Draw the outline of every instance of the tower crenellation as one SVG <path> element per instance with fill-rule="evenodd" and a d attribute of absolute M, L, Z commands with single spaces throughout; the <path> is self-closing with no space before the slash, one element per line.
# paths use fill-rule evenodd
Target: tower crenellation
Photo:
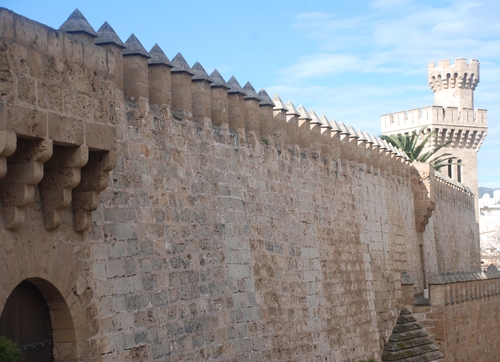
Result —
<path fill-rule="evenodd" d="M 479 82 L 479 63 L 476 59 L 471 59 L 468 65 L 466 58 L 457 58 L 454 64 L 450 64 L 450 59 L 439 60 L 437 67 L 435 62 L 428 63 L 428 83 L 434 93 L 434 101 L 435 105 L 447 107 L 467 108 L 474 109 L 473 92 Z"/>

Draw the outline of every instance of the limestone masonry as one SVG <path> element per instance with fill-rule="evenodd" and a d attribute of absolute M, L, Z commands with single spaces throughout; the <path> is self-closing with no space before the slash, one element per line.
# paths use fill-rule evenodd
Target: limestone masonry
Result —
<path fill-rule="evenodd" d="M 233 76 L 227 81 L 216 69 L 210 76 L 198 62 L 190 66 L 180 53 L 170 60 L 157 44 L 148 53 L 133 34 L 124 44 L 106 21 L 97 33 L 77 9 L 57 31 L 2 8 L 0 12 L 0 312 L 0 332 L 24 346 L 23 337 L 12 336 L 26 319 L 35 330 L 37 315 L 19 311 L 18 292 L 22 286 L 39 291 L 42 308 L 47 303 L 50 323 L 46 340 L 25 343 L 24 354 L 47 350 L 47 361 L 353 361 L 373 358 L 378 361 L 496 361 L 500 353 L 500 274 L 494 266 L 481 273 L 478 225 L 475 212 L 476 154 L 487 131 L 486 110 L 473 110 L 473 91 L 479 80 L 479 62 L 460 60 L 429 65 L 429 82 L 436 95 L 436 106 L 382 117 L 383 132 L 406 132 L 423 127 L 439 130 L 440 140 L 454 139 L 450 146 L 466 166 L 443 176 L 426 164 L 411 164 L 403 154 L 378 138 L 306 109 L 238 82 Z"/>

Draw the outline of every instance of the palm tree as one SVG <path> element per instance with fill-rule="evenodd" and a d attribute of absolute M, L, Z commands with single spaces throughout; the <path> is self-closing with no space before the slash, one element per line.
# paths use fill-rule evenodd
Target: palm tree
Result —
<path fill-rule="evenodd" d="M 381 138 L 404 152 L 409 158 L 411 162 L 430 162 L 434 169 L 438 170 L 445 166 L 452 164 L 457 164 L 461 166 L 463 165 L 458 162 L 452 162 L 458 158 L 449 153 L 445 153 L 435 157 L 436 153 L 442 148 L 447 146 L 452 143 L 452 139 L 442 144 L 431 149 L 428 148 L 428 144 L 431 139 L 437 135 L 435 130 L 427 134 L 425 132 L 426 127 L 422 127 L 419 131 L 414 130 L 411 134 L 382 135 Z"/>

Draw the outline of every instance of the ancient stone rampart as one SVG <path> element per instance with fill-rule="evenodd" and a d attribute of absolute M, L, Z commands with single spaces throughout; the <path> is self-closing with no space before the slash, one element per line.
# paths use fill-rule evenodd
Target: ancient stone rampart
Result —
<path fill-rule="evenodd" d="M 55 360 L 105 361 L 242 359 L 253 360 L 302 360 L 330 358 L 337 361 L 356 361 L 370 357 L 379 358 L 404 304 L 400 273 L 407 271 L 414 280 L 417 294 L 426 289 L 431 272 L 475 270 L 473 225 L 464 220 L 474 211 L 470 191 L 433 173 L 415 172 L 401 153 L 379 139 L 280 100 L 255 91 L 249 82 L 242 88 L 233 76 L 227 83 L 216 70 L 209 76 L 198 62 L 190 67 L 180 53 L 170 61 L 157 44 L 148 53 L 133 35 L 123 44 L 106 22 L 96 33 L 78 11 L 57 31 L 0 8 L 0 135 L 5 142 L 0 190 L 3 226 L 0 231 L 0 311 L 14 287 L 24 280 L 31 281 L 42 291 L 53 317 Z M 428 267 L 421 247 L 424 239 L 434 251 L 434 266 Z M 462 258 L 458 268 L 439 258 Z M 451 226 L 456 226 L 456 233 L 446 234 Z"/>

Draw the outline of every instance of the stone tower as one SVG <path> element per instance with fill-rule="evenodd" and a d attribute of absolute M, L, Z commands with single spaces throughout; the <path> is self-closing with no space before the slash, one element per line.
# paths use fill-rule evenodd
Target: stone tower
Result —
<path fill-rule="evenodd" d="M 467 186 L 477 195 L 478 191 L 477 174 L 477 153 L 487 133 L 487 111 L 483 109 L 474 110 L 474 91 L 479 81 L 479 61 L 471 59 L 468 65 L 465 58 L 458 58 L 453 65 L 448 59 L 439 61 L 437 66 L 433 61 L 428 64 L 428 83 L 434 93 L 434 105 L 406 111 L 383 115 L 381 119 L 382 135 L 407 133 L 426 127 L 429 132 L 435 130 L 437 135 L 434 145 L 439 145 L 452 140 L 450 144 L 442 149 L 439 153 L 452 153 L 464 166 L 452 164 L 445 168 L 441 169 L 441 173 Z"/>

